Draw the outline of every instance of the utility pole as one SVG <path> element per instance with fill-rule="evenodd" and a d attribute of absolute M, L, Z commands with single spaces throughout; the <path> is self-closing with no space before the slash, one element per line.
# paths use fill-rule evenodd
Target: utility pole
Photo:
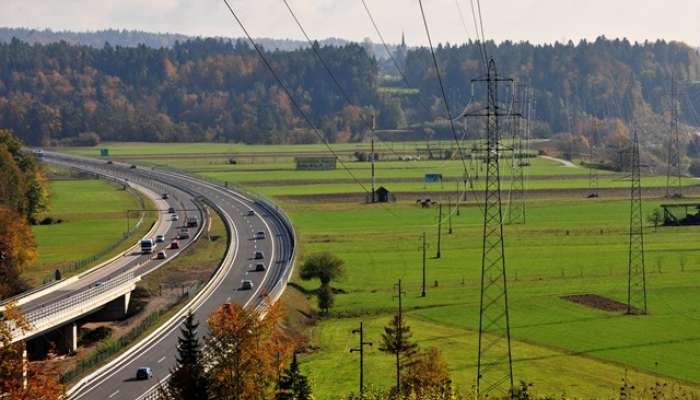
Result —
<path fill-rule="evenodd" d="M 374 113 L 371 120 L 371 153 L 370 157 L 371 161 L 371 202 L 375 204 L 375 150 L 374 146 L 375 134 L 375 129 L 376 121 Z"/>
<path fill-rule="evenodd" d="M 397 288 L 398 306 L 398 325 L 396 331 L 396 342 L 397 350 L 395 354 L 396 360 L 396 384 L 397 392 L 399 392 L 401 387 L 400 384 L 400 371 L 401 367 L 400 358 L 401 349 L 403 348 L 402 339 L 403 318 L 402 313 L 402 297 L 403 293 L 401 284 L 401 280 L 399 279 L 395 287 Z"/>
<path fill-rule="evenodd" d="M 512 396 L 513 380 L 506 268 L 503 237 L 503 221 L 499 164 L 500 142 L 500 118 L 510 118 L 516 115 L 512 112 L 503 112 L 503 108 L 498 102 L 498 86 L 501 81 L 512 85 L 513 79 L 498 77 L 495 62 L 490 59 L 486 76 L 471 81 L 487 84 L 486 106 L 474 113 L 467 113 L 465 116 L 486 118 L 486 174 L 484 206 L 479 332 L 477 363 L 477 397 L 495 397 Z"/>
<path fill-rule="evenodd" d="M 452 206 L 451 199 L 448 199 L 448 212 L 449 210 L 448 217 L 448 233 L 450 236 L 453 232 L 452 225 Z"/>
<path fill-rule="evenodd" d="M 353 329 L 352 332 L 354 334 L 359 334 L 359 346 L 356 348 L 350 349 L 351 353 L 355 352 L 359 352 L 360 358 L 359 384 L 360 399 L 364 399 L 364 387 L 365 389 L 364 380 L 364 347 L 368 345 L 369 346 L 373 346 L 372 342 L 364 342 L 364 330 L 363 323 L 361 320 L 359 329 Z"/>
<path fill-rule="evenodd" d="M 422 237 L 422 288 L 421 295 L 422 297 L 426 297 L 426 234 L 427 233 L 423 232 Z"/>
<path fill-rule="evenodd" d="M 437 242 L 436 258 L 439 259 L 441 256 L 441 237 L 442 215 L 442 204 L 440 201 L 438 211 L 438 223 Z"/>
<path fill-rule="evenodd" d="M 633 135 L 631 163 L 630 216 L 629 239 L 628 278 L 628 291 L 627 314 L 647 314 L 647 309 L 646 282 L 644 256 L 644 237 L 643 232 L 644 220 L 642 212 L 642 206 L 640 176 L 639 141 L 636 128 L 633 128 Z"/>

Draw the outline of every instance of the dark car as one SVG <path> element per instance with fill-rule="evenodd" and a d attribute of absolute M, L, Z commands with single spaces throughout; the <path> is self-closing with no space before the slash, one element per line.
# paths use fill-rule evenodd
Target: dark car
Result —
<path fill-rule="evenodd" d="M 249 290 L 253 289 L 254 286 L 252 281 L 248 280 L 243 280 L 240 288 L 242 290 Z"/>
<path fill-rule="evenodd" d="M 165 200 L 169 198 L 169 197 L 168 193 L 163 193 L 161 197 L 161 198 Z"/>
<path fill-rule="evenodd" d="M 254 216 L 255 214 L 255 212 L 251 209 L 247 211 L 247 216 Z"/>
<path fill-rule="evenodd" d="M 133 165 L 133 163 L 130 167 L 130 169 L 136 169 L 136 165 Z"/>
<path fill-rule="evenodd" d="M 255 271 L 262 272 L 260 271 L 265 271 L 265 265 L 261 263 L 257 263 L 255 266 Z"/>
<path fill-rule="evenodd" d="M 265 233 L 262 231 L 260 231 L 256 233 L 255 238 L 259 240 L 261 240 L 265 239 Z"/>
<path fill-rule="evenodd" d="M 146 380 L 150 379 L 153 375 L 152 371 L 150 367 L 141 367 L 137 369 L 136 375 L 136 379 L 139 380 Z"/>
<path fill-rule="evenodd" d="M 254 259 L 257 260 L 263 259 L 264 257 L 263 253 L 260 251 L 256 251 L 254 254 Z"/>
<path fill-rule="evenodd" d="M 179 242 L 176 240 L 172 240 L 170 244 L 170 249 L 179 249 Z"/>
<path fill-rule="evenodd" d="M 166 251 L 159 251 L 156 258 L 160 260 L 165 259 L 167 256 L 165 252 Z"/>
<path fill-rule="evenodd" d="M 168 213 L 173 214 L 176 212 L 174 208 L 175 207 L 170 207 L 169 206 Z"/>

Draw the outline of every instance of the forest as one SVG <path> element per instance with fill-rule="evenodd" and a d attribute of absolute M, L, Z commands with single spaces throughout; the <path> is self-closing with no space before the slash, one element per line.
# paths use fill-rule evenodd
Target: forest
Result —
<path fill-rule="evenodd" d="M 251 143 L 312 143 L 322 140 L 303 119 L 254 50 L 244 42 L 219 39 L 194 39 L 176 43 L 171 47 L 124 47 L 107 44 L 100 48 L 66 43 L 32 44 L 14 39 L 0 45 L 0 126 L 13 130 L 22 140 L 33 145 L 93 145 L 102 141 L 147 141 L 152 142 L 227 141 Z M 588 142 L 605 142 L 607 135 L 599 136 L 589 128 L 596 121 L 613 128 L 628 126 L 633 117 L 651 122 L 660 143 L 671 110 L 671 81 L 677 81 L 680 123 L 684 127 L 700 125 L 700 57 L 697 51 L 682 43 L 661 41 L 640 43 L 600 38 L 592 42 L 540 45 L 521 42 L 486 43 L 489 54 L 499 61 L 498 72 L 534 88 L 534 136 L 543 138 L 574 131 Z M 399 129 L 413 137 L 452 137 L 429 48 L 399 48 L 394 52 L 397 68 L 369 54 L 364 45 L 351 43 L 343 46 L 316 45 L 317 50 L 351 100 L 342 96 L 312 49 L 262 51 L 305 113 L 328 142 L 361 141 L 368 133 L 371 116 L 376 115 L 379 129 Z M 458 45 L 439 45 L 435 50 L 452 115 L 458 115 L 466 107 L 480 103 L 484 89 L 469 81 L 485 73 L 477 42 Z"/>

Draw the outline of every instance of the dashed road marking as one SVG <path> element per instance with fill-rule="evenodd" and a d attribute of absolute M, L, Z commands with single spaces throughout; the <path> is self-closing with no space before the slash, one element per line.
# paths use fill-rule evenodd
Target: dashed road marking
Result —
<path fill-rule="evenodd" d="M 110 399 L 115 397 L 115 396 L 121 391 L 117 390 L 115 392 L 108 396 L 109 399 L 110 397 Z"/>
<path fill-rule="evenodd" d="M 160 363 L 166 359 L 166 356 L 164 356 L 160 358 L 157 362 L 158 363 Z"/>

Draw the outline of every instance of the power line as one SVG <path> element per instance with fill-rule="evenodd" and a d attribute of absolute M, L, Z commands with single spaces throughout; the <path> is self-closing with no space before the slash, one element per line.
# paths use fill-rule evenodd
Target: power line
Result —
<path fill-rule="evenodd" d="M 254 48 L 266 67 L 286 94 L 293 106 L 311 128 L 312 130 L 321 140 L 330 153 L 335 157 L 343 168 L 351 177 L 366 193 L 370 193 L 362 183 L 352 172 L 332 148 L 327 140 L 298 103 L 292 95 L 290 90 L 280 77 L 272 66 L 267 58 L 249 33 L 245 26 L 234 10 L 231 6 L 228 0 L 223 0 L 229 11 L 236 21 L 248 40 Z"/>
<path fill-rule="evenodd" d="M 375 31 L 377 34 L 387 54 L 395 67 L 401 78 L 403 82 L 409 89 L 413 87 L 408 80 L 406 75 L 399 65 L 398 61 L 397 61 L 392 52 L 389 48 L 384 38 L 382 33 L 377 24 L 365 0 L 361 0 L 365 10 Z M 425 104 L 419 95 L 417 98 L 422 107 L 430 114 L 430 107 Z"/>
<path fill-rule="evenodd" d="M 451 129 L 464 170 L 466 179 L 468 179 L 471 185 L 471 177 L 464 156 L 461 144 L 457 134 L 452 113 L 450 108 L 438 63 L 437 58 L 435 53 L 425 12 L 423 7 L 422 0 L 418 1 L 421 13 L 423 23 L 428 41 L 434 67 L 441 91 L 444 105 L 447 114 Z"/>
<path fill-rule="evenodd" d="M 477 39 L 477 43 L 482 59 L 482 64 L 485 71 L 487 69 L 488 61 L 488 56 L 486 50 L 484 46 L 484 40 L 483 35 L 480 35 L 479 30 L 479 26 L 477 22 L 476 10 L 475 9 L 474 0 L 470 0 L 471 11 L 472 15 L 472 19 L 476 33 Z"/>

